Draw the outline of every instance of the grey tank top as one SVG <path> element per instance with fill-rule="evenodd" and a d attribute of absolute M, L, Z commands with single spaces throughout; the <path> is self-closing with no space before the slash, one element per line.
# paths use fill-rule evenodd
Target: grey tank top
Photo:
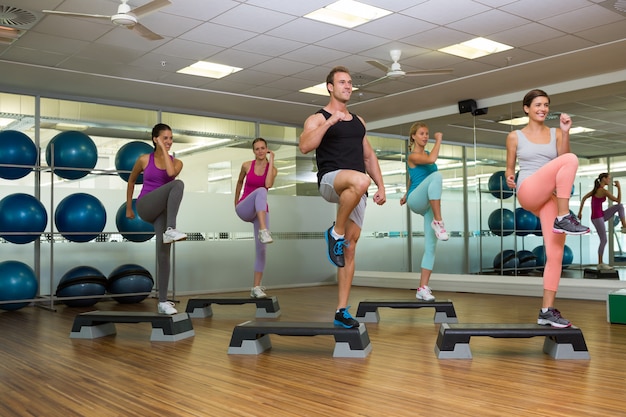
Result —
<path fill-rule="evenodd" d="M 518 142 L 517 145 L 517 156 L 520 168 L 516 186 L 518 190 L 525 179 L 529 177 L 548 162 L 558 157 L 556 145 L 556 128 L 550 128 L 550 142 L 546 144 L 537 144 L 532 142 L 523 134 L 521 130 L 516 130 Z"/>

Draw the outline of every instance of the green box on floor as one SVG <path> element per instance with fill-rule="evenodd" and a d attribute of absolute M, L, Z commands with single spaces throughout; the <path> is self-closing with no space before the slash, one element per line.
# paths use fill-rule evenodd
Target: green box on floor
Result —
<path fill-rule="evenodd" d="M 610 323 L 626 324 L 626 289 L 620 289 L 611 292 L 608 294 L 607 303 L 607 321 Z"/>

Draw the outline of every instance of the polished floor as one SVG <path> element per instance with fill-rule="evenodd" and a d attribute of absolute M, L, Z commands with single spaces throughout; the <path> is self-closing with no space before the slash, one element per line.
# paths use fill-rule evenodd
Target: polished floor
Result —
<path fill-rule="evenodd" d="M 175 342 L 150 342 L 150 324 L 117 324 L 117 335 L 90 340 L 69 338 L 74 317 L 80 312 L 93 310 L 154 311 L 157 302 L 151 297 L 138 304 L 125 305 L 103 300 L 93 307 L 73 308 L 60 305 L 56 312 L 30 306 L 16 311 L 0 312 L 0 358 L 0 417 L 27 416 L 257 416 L 626 416 L 623 397 L 626 384 L 626 325 L 606 323 L 606 302 L 558 299 L 557 308 L 582 330 L 590 353 L 590 360 L 555 360 L 542 352 L 543 337 L 519 339 L 471 338 L 472 359 L 437 359 L 434 351 L 439 325 L 433 322 L 434 309 L 379 309 L 380 323 L 365 324 L 373 347 L 367 358 L 333 358 L 334 340 L 328 336 L 301 337 L 271 336 L 272 349 L 258 355 L 228 355 L 227 350 L 234 325 L 255 318 L 255 305 L 213 306 L 213 317 L 193 320 L 195 337 Z M 541 299 L 530 297 L 444 292 L 435 294 L 441 300 L 452 300 L 460 323 L 534 323 Z M 277 296 L 281 310 L 280 321 L 332 321 L 337 287 L 331 286 L 268 290 L 268 294 Z M 409 290 L 354 287 L 351 296 L 353 314 L 362 299 L 413 299 L 415 293 Z M 188 297 L 179 297 L 178 309 L 184 311 Z M 247 296 L 247 292 L 218 295 L 223 296 Z"/>

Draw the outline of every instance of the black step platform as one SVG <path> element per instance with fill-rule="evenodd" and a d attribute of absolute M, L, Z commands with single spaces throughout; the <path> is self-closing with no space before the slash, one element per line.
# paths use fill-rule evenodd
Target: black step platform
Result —
<path fill-rule="evenodd" d="M 236 326 L 233 331 L 228 351 L 229 354 L 258 354 L 271 348 L 270 333 L 282 336 L 302 336 L 333 335 L 335 339 L 334 357 L 343 357 L 364 358 L 371 352 L 370 340 L 365 325 L 361 324 L 360 327 L 348 329 L 324 322 L 293 322 L 247 321 Z"/>
<path fill-rule="evenodd" d="M 451 324 L 443 323 L 440 328 L 435 348 L 435 353 L 439 359 L 471 359 L 472 355 L 469 346 L 471 336 L 487 336 L 495 338 L 528 338 L 538 336 L 545 336 L 543 351 L 555 359 L 589 359 L 589 353 L 581 330 L 577 327 L 559 328 L 534 324 Z"/>
<path fill-rule="evenodd" d="M 585 268 L 583 276 L 585 278 L 608 279 L 619 279 L 619 274 L 617 270 L 600 270 L 593 268 Z"/>
<path fill-rule="evenodd" d="M 195 318 L 211 317 L 213 313 L 211 308 L 211 304 L 226 305 L 232 305 L 255 304 L 257 308 L 256 313 L 256 318 L 275 318 L 279 317 L 281 313 L 277 298 L 274 296 L 265 298 L 235 297 L 216 297 L 193 299 L 189 299 L 186 310 L 190 317 Z"/>
<path fill-rule="evenodd" d="M 401 308 L 409 309 L 422 308 L 435 308 L 434 323 L 458 323 L 458 319 L 453 305 L 450 300 L 444 301 L 427 301 L 412 299 L 410 300 L 365 300 L 360 302 L 357 310 L 356 317 L 360 321 L 368 323 L 378 323 L 380 319 L 378 312 L 378 307 Z"/>
<path fill-rule="evenodd" d="M 151 323 L 152 327 L 151 341 L 164 341 L 171 342 L 181 340 L 195 335 L 191 321 L 187 313 L 180 313 L 172 315 L 144 312 L 102 311 L 92 311 L 77 315 L 74 321 L 72 329 L 70 334 L 70 338 L 92 339 L 110 335 L 116 334 L 116 328 L 114 323 L 140 323 L 147 322 Z"/>

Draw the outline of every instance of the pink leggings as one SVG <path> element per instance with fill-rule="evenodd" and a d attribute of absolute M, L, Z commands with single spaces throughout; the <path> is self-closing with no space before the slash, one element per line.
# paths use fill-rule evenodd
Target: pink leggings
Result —
<path fill-rule="evenodd" d="M 564 248 L 566 235 L 552 232 L 554 221 L 558 214 L 557 209 L 557 198 L 570 198 L 572 187 L 578 167 L 578 160 L 575 154 L 567 153 L 559 156 L 546 164 L 525 180 L 517 191 L 517 198 L 522 207 L 539 217 L 544 241 L 546 258 L 543 280 L 543 286 L 545 290 L 557 291 L 561 277 Z"/>

